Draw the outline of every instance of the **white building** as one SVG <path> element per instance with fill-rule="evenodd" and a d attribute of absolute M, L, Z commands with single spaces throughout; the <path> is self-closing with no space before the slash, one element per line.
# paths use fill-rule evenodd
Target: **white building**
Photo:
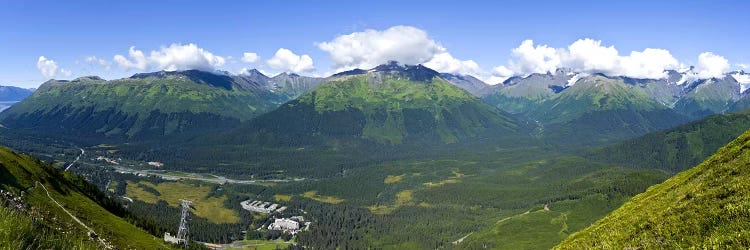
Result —
<path fill-rule="evenodd" d="M 280 219 L 275 219 L 275 221 L 268 226 L 269 231 L 270 230 L 276 230 L 289 231 L 293 233 L 294 234 L 298 229 L 299 231 L 299 223 L 296 221 L 290 219 L 282 218 Z"/>

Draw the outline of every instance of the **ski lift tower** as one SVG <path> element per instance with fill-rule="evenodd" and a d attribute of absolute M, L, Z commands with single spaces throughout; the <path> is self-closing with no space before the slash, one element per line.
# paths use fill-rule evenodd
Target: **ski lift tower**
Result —
<path fill-rule="evenodd" d="M 189 215 L 190 211 L 188 210 L 192 207 L 192 202 L 188 200 L 182 200 L 181 198 L 180 203 L 181 207 L 182 207 L 180 224 L 178 230 L 176 237 L 179 243 L 182 243 L 186 249 L 188 245 L 188 227 L 187 223 L 189 219 Z"/>

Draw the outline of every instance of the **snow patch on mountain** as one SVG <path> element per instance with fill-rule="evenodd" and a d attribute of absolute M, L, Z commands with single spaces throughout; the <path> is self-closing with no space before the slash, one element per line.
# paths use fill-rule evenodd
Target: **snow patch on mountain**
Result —
<path fill-rule="evenodd" d="M 744 74 L 744 72 L 738 72 L 730 75 L 740 84 L 740 89 L 741 87 L 740 93 L 744 93 L 749 87 L 750 89 L 750 74 Z"/>
<path fill-rule="evenodd" d="M 568 73 L 568 75 L 570 75 L 572 74 L 572 77 L 568 80 L 566 85 L 564 86 L 568 87 L 573 86 L 576 82 L 582 78 L 589 76 L 591 74 L 584 73 Z"/>

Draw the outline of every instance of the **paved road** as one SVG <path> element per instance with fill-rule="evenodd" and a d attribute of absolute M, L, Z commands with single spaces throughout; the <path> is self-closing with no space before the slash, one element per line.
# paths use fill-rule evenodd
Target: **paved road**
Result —
<path fill-rule="evenodd" d="M 85 153 L 84 149 L 80 148 L 79 148 L 81 152 L 82 153 L 78 155 L 76 159 L 67 166 L 64 170 L 64 171 L 68 171 L 75 163 L 79 161 L 80 157 L 84 155 Z"/>
<path fill-rule="evenodd" d="M 295 182 L 309 180 L 305 178 L 285 179 L 272 179 L 250 180 L 232 179 L 220 176 L 212 177 L 205 177 L 180 175 L 176 175 L 165 173 L 160 173 L 155 171 L 149 170 L 136 170 L 121 166 L 112 166 L 115 170 L 127 173 L 161 177 L 165 179 L 181 179 L 202 181 L 207 182 L 221 184 L 229 183 L 242 184 L 247 184 L 269 182 Z M 191 175 L 193 174 L 187 173 Z"/>

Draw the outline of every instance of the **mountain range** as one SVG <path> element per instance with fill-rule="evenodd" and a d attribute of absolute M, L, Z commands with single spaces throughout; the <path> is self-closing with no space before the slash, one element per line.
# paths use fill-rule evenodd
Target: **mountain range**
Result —
<path fill-rule="evenodd" d="M 719 78 L 698 79 L 691 76 L 689 72 L 680 72 L 673 70 L 666 71 L 666 77 L 661 79 L 641 79 L 617 76 L 607 76 L 603 74 L 591 74 L 574 72 L 569 69 L 559 69 L 554 72 L 549 72 L 545 74 L 534 73 L 524 77 L 513 77 L 500 84 L 486 87 L 478 93 L 487 103 L 512 113 L 523 113 L 538 112 L 539 106 L 558 95 L 566 92 L 568 88 L 574 86 L 579 82 L 586 82 L 588 78 L 605 77 L 612 81 L 624 84 L 645 93 L 647 97 L 670 108 L 679 113 L 694 118 L 700 118 L 713 114 L 742 110 L 746 104 L 748 96 L 747 88 L 750 75 L 742 71 L 730 72 Z"/>
<path fill-rule="evenodd" d="M 271 78 L 264 76 L 258 72 L 236 75 L 189 70 L 190 71 L 142 73 L 126 78 L 108 81 L 95 76 L 78 78 L 71 81 L 51 80 L 45 83 L 33 94 L 0 115 L 3 125 L 10 128 L 34 130 L 77 137 L 82 135 L 122 140 L 135 138 L 144 139 L 222 130 L 236 126 L 242 122 L 272 110 L 316 85 L 321 79 L 284 74 Z"/>
<path fill-rule="evenodd" d="M 39 130 L 72 138 L 91 137 L 119 141 L 170 138 L 187 138 L 207 133 L 227 131 L 237 128 L 246 131 L 236 138 L 265 137 L 256 131 L 270 132 L 277 142 L 304 139 L 299 134 L 348 136 L 359 137 L 385 144 L 398 144 L 410 140 L 431 138 L 444 143 L 452 143 L 490 131 L 501 135 L 505 129 L 533 131 L 533 136 L 558 145 L 589 145 L 638 136 L 717 113 L 736 111 L 750 104 L 750 98 L 745 91 L 749 75 L 741 71 L 726 74 L 723 78 L 691 79 L 687 73 L 668 71 L 664 79 L 640 79 L 574 72 L 568 69 L 559 69 L 554 72 L 513 77 L 498 85 L 489 85 L 472 76 L 437 72 L 422 66 L 407 66 L 392 62 L 368 70 L 356 69 L 324 78 L 307 77 L 287 72 L 270 78 L 255 69 L 235 75 L 224 72 L 182 71 L 143 73 L 126 78 L 108 81 L 94 76 L 65 81 L 52 80 L 45 83 L 33 94 L 5 112 L 0 113 L 0 124 L 9 128 L 24 130 Z M 411 72 L 422 76 L 403 81 Z M 300 117 L 307 122 L 291 122 Z M 340 121 L 336 125 L 320 121 Z"/>
<path fill-rule="evenodd" d="M 423 140 L 449 143 L 481 137 L 482 135 L 516 133 L 522 129 L 518 121 L 509 114 L 493 108 L 483 103 L 476 97 L 447 82 L 440 73 L 423 66 L 404 66 L 394 62 L 367 70 L 354 70 L 341 73 L 328 78 L 316 88 L 299 98 L 289 102 L 277 109 L 255 119 L 238 132 L 229 137 L 243 141 L 252 140 L 247 136 L 257 136 L 256 139 L 265 138 L 284 141 L 315 141 L 317 137 L 360 138 L 383 144 L 400 144 L 406 142 Z"/>

